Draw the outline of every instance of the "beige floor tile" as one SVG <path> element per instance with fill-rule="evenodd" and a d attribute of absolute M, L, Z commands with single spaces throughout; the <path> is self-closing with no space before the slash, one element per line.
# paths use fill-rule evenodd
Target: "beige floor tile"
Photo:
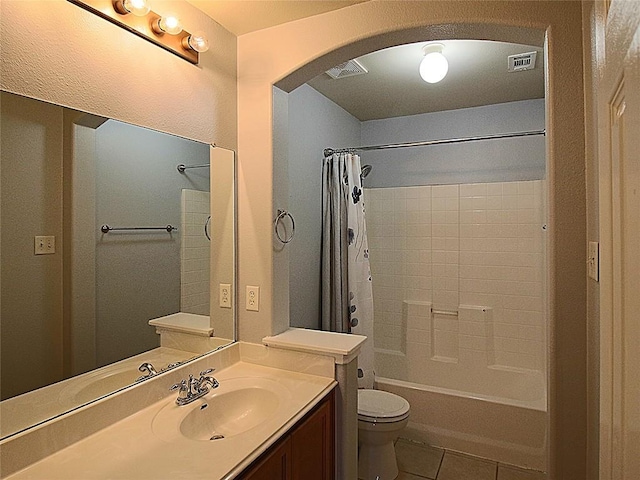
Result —
<path fill-rule="evenodd" d="M 496 480 L 497 463 L 490 461 L 452 452 L 447 451 L 444 456 L 438 475 L 438 480 Z"/>
<path fill-rule="evenodd" d="M 397 480 L 425 480 L 425 477 L 419 476 L 404 472 L 401 471 L 396 479 Z"/>
<path fill-rule="evenodd" d="M 436 478 L 444 451 L 441 449 L 418 443 L 411 442 L 401 439 L 396 442 L 395 448 L 399 469 L 404 472 L 430 479 Z"/>
<path fill-rule="evenodd" d="M 498 473 L 497 480 L 547 480 L 546 474 L 537 471 L 520 469 L 516 467 L 502 465 L 498 465 Z"/>

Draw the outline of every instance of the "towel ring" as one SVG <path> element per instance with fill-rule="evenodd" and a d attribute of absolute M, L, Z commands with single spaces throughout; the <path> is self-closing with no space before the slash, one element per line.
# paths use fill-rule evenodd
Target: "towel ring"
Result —
<path fill-rule="evenodd" d="M 211 241 L 211 237 L 209 233 L 211 219 L 211 215 L 209 215 L 204 225 L 204 231 L 206 238 L 210 241 Z"/>
<path fill-rule="evenodd" d="M 281 243 L 286 244 L 290 242 L 293 238 L 295 234 L 295 222 L 293 217 L 289 211 L 278 209 L 278 213 L 274 220 L 274 231 L 276 236 Z M 288 216 L 290 218 L 292 225 L 292 230 L 290 236 L 287 238 L 283 239 L 280 234 L 278 230 L 278 225 L 281 221 L 283 219 Z"/>

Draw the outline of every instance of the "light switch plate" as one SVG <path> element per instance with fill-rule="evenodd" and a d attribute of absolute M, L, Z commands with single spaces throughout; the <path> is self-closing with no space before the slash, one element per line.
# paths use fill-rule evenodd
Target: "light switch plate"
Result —
<path fill-rule="evenodd" d="M 587 262 L 588 276 L 594 280 L 599 282 L 599 243 L 590 241 L 588 245 L 588 257 Z"/>
<path fill-rule="evenodd" d="M 55 236 L 34 236 L 34 251 L 35 255 L 55 254 Z"/>

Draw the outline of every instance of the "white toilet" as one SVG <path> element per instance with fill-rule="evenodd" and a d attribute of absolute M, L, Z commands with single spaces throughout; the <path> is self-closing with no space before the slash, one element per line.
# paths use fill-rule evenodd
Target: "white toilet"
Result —
<path fill-rule="evenodd" d="M 398 474 L 398 470 L 394 447 L 394 443 L 400 432 L 407 424 L 410 411 L 410 406 L 407 400 L 397 395 L 385 391 L 368 389 L 359 389 L 358 394 L 358 442 L 359 446 L 358 461 L 358 478 L 364 480 L 394 480 Z"/>

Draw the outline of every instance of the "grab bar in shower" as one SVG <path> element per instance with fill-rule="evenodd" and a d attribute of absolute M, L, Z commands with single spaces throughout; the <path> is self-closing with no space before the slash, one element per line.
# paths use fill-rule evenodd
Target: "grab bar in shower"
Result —
<path fill-rule="evenodd" d="M 165 226 L 153 227 L 111 227 L 106 224 L 101 226 L 100 230 L 104 233 L 108 233 L 112 231 L 130 231 L 153 230 L 163 230 L 167 232 L 177 231 L 179 229 L 169 224 Z"/>
<path fill-rule="evenodd" d="M 441 310 L 431 309 L 431 313 L 434 315 L 453 316 L 458 316 L 459 314 L 457 310 Z"/>

